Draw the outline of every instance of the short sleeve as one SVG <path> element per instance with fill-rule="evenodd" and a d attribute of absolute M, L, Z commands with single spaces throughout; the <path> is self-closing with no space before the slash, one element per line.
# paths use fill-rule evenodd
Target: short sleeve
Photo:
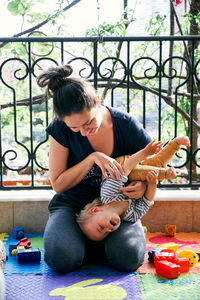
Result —
<path fill-rule="evenodd" d="M 53 137 L 58 143 L 65 147 L 69 148 L 69 129 L 64 122 L 56 118 L 51 122 L 51 123 L 46 129 L 47 133 Z"/>

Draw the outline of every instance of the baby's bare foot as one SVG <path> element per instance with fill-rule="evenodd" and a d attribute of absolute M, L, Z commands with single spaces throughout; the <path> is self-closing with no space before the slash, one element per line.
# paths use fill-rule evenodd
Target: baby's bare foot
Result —
<path fill-rule="evenodd" d="M 171 168 L 167 169 L 166 174 L 166 179 L 171 179 L 176 177 L 177 175 L 174 167 L 169 167 Z"/>
<path fill-rule="evenodd" d="M 182 136 L 174 138 L 174 141 L 178 143 L 180 145 L 182 145 L 190 147 L 190 141 L 188 137 L 186 136 Z"/>

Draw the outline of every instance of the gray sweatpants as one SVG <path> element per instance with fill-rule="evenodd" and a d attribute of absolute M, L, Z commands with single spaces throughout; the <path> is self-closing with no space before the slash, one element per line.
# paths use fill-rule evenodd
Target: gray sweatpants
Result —
<path fill-rule="evenodd" d="M 51 267 L 53 271 L 61 273 L 67 273 L 81 266 L 86 257 L 93 260 L 106 262 L 111 266 L 121 271 L 129 272 L 135 270 L 143 263 L 145 254 L 146 244 L 144 232 L 140 220 L 134 223 L 123 221 L 118 229 L 112 233 L 102 241 L 98 242 L 88 240 L 81 230 L 76 222 L 76 216 L 77 210 L 71 205 L 60 201 L 57 193 L 50 203 L 49 207 L 50 215 L 45 229 L 44 236 L 45 262 Z"/>

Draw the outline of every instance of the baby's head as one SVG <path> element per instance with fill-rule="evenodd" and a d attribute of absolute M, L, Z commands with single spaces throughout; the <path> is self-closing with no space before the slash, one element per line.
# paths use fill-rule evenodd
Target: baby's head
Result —
<path fill-rule="evenodd" d="M 84 233 L 89 239 L 97 241 L 101 241 L 102 240 L 106 237 L 112 232 L 116 230 L 120 225 L 121 221 L 119 215 L 114 212 L 109 204 L 102 204 L 100 198 L 96 198 L 93 202 L 86 205 L 80 212 L 77 216 L 77 222 Z"/>

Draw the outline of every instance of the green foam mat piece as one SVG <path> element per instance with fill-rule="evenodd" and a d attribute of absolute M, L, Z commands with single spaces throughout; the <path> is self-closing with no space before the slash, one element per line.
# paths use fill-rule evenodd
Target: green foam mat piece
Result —
<path fill-rule="evenodd" d="M 36 237 L 30 238 L 27 239 L 31 242 L 32 249 L 33 248 L 37 248 L 41 250 L 41 251 L 44 250 L 43 241 L 43 237 L 37 236 Z"/>
<path fill-rule="evenodd" d="M 174 279 L 168 279 L 159 275 L 155 275 L 151 274 L 140 275 L 142 283 L 143 283 L 144 293 L 141 300 L 196 300 L 200 300 L 200 275 L 191 273 L 181 274 L 178 278 Z"/>

